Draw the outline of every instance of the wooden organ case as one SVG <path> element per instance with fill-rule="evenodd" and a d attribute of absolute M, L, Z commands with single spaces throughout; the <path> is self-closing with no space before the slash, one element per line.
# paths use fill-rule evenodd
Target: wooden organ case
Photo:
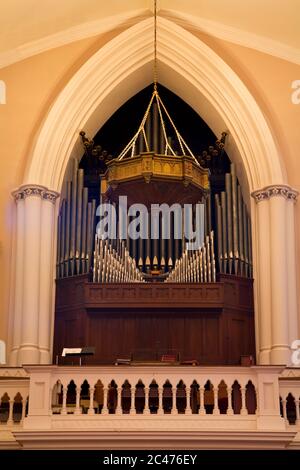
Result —
<path fill-rule="evenodd" d="M 176 357 L 176 363 L 208 365 L 240 364 L 242 356 L 255 357 L 251 232 L 250 219 L 233 163 L 227 173 L 222 165 L 226 134 L 198 158 L 194 157 L 175 127 L 165 125 L 163 114 L 164 107 L 160 97 L 154 95 L 138 131 L 118 158 L 113 158 L 81 133 L 85 154 L 80 164 L 74 160 L 72 177 L 65 184 L 65 196 L 62 201 L 58 221 L 58 235 L 54 351 L 54 362 L 64 347 L 94 346 L 96 354 L 88 359 L 88 364 L 112 364 L 119 360 L 148 363 L 159 362 L 164 357 Z M 128 207 L 138 203 L 143 205 L 150 211 L 151 204 L 177 204 L 181 209 L 183 227 L 185 222 L 184 204 L 192 204 L 190 216 L 194 228 L 197 202 L 204 205 L 204 243 L 195 251 L 187 251 L 185 236 L 175 237 L 175 215 L 171 215 L 169 237 L 163 238 L 163 218 L 159 219 L 161 223 L 157 238 L 131 239 L 126 231 L 126 237 L 120 237 L 121 212 L 119 196 L 126 196 Z M 115 236 L 109 235 L 107 239 L 95 234 L 99 219 L 96 215 L 96 207 L 103 202 L 109 203 L 116 209 L 109 216 L 116 226 Z M 126 227 L 135 218 L 126 212 Z M 146 215 L 149 232 L 153 223 L 150 215 Z M 175 135 L 175 140 L 167 134 L 167 130 Z"/>

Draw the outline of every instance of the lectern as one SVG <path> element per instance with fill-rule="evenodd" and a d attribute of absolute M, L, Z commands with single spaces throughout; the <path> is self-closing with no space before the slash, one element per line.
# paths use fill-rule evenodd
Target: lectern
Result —
<path fill-rule="evenodd" d="M 79 364 L 81 367 L 82 363 L 82 358 L 83 356 L 87 356 L 94 355 L 95 353 L 95 347 L 83 347 L 81 348 L 64 348 L 62 352 L 62 357 L 69 357 L 73 356 L 75 357 L 79 357 Z"/>

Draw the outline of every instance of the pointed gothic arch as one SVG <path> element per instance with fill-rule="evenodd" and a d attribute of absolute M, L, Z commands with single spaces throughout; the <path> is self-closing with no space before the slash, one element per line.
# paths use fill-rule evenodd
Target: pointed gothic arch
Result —
<path fill-rule="evenodd" d="M 166 19 L 158 18 L 158 57 L 160 65 L 160 82 L 176 93 L 197 111 L 217 135 L 226 128 L 230 135 L 227 153 L 236 164 L 239 177 L 246 191 L 253 192 L 258 204 L 251 203 L 255 276 L 257 350 L 260 363 L 288 363 L 289 342 L 297 337 L 297 316 L 294 256 L 295 251 L 293 226 L 294 214 L 293 204 L 297 194 L 287 186 L 286 172 L 270 127 L 254 98 L 236 74 L 219 56 L 200 40 L 181 27 Z M 55 201 L 61 189 L 67 165 L 71 157 L 81 155 L 79 132 L 83 128 L 92 136 L 115 111 L 129 98 L 152 81 L 153 38 L 153 21 L 151 17 L 126 30 L 106 44 L 83 65 L 67 84 L 49 110 L 38 132 L 24 176 L 23 185 L 14 194 L 18 202 L 16 259 L 24 259 L 24 263 L 15 282 L 14 290 L 17 307 L 14 311 L 14 326 L 23 328 L 23 339 L 17 332 L 12 344 L 11 364 L 51 361 L 51 342 L 53 315 L 53 282 L 56 223 L 54 215 Z M 24 221 L 28 216 L 31 221 L 40 221 L 40 228 L 30 240 L 27 226 Z M 44 327 L 33 331 L 37 316 Z M 277 259 L 272 262 L 272 254 L 281 253 L 282 261 Z M 277 263 L 284 265 L 284 269 L 278 274 Z M 43 227 L 51 227 L 51 233 L 44 233 Z M 286 224 L 285 214 L 289 214 L 289 225 Z M 287 254 L 285 249 L 287 245 L 291 247 Z M 41 278 L 37 277 L 42 265 Z M 287 310 L 291 318 L 287 322 Z M 282 282 L 284 289 L 278 289 Z"/>
<path fill-rule="evenodd" d="M 163 84 L 189 103 L 216 133 L 227 128 L 232 138 L 230 151 L 233 159 L 240 159 L 246 175 L 250 191 L 272 184 L 286 184 L 286 174 L 270 128 L 256 102 L 243 83 L 231 68 L 212 50 L 205 44 L 186 30 L 172 22 L 163 18 L 158 18 L 158 59 L 160 63 L 160 79 Z M 38 184 L 60 191 L 68 161 L 71 155 L 79 155 L 80 150 L 78 132 L 83 128 L 87 129 L 90 135 L 94 135 L 106 120 L 127 100 L 152 80 L 151 65 L 153 58 L 153 21 L 150 17 L 123 32 L 99 50 L 79 69 L 59 95 L 44 120 L 38 134 L 24 178 L 24 184 Z"/>

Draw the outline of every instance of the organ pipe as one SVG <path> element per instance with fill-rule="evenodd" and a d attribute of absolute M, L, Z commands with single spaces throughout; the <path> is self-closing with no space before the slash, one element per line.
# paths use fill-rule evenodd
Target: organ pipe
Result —
<path fill-rule="evenodd" d="M 61 277 L 60 269 L 61 257 L 60 259 L 61 247 L 61 240 L 62 236 L 61 229 L 61 221 L 62 217 L 61 214 L 59 214 L 58 219 L 58 227 L 57 246 L 57 253 L 56 272 L 56 277 L 59 278 Z"/>
<path fill-rule="evenodd" d="M 249 277 L 253 278 L 253 274 L 252 257 L 252 239 L 251 226 L 251 222 L 249 216 L 248 217 L 248 244 L 249 262 Z"/>
<path fill-rule="evenodd" d="M 72 187 L 72 191 L 71 214 L 71 237 L 70 248 L 71 270 L 71 275 L 74 275 L 75 271 L 75 261 L 76 239 L 76 228 L 77 216 L 76 218 L 77 212 L 77 179 L 78 167 L 78 163 L 77 159 L 73 159 L 73 166 Z"/>
<path fill-rule="evenodd" d="M 220 198 L 218 194 L 216 194 L 215 197 L 216 218 L 217 236 L 218 257 L 219 269 L 222 274 L 223 271 L 223 254 L 222 233 L 222 215 L 221 211 Z"/>
<path fill-rule="evenodd" d="M 223 261 L 224 273 L 228 272 L 227 271 L 228 256 L 227 245 L 227 221 L 226 200 L 226 193 L 222 191 L 221 196 L 221 201 L 222 221 L 222 236 L 223 256 Z"/>
<path fill-rule="evenodd" d="M 170 232 L 167 244 L 168 248 L 168 261 L 167 259 L 168 268 L 169 272 L 172 268 L 173 266 L 173 247 L 174 229 L 173 218 L 171 214 L 170 219 Z M 176 239 L 175 242 L 176 244 Z"/>
<path fill-rule="evenodd" d="M 140 236 L 139 240 L 138 238 L 139 244 L 139 258 L 138 265 L 141 271 L 143 269 L 144 263 L 144 241 L 142 237 Z M 141 236 L 141 233 L 140 234 Z"/>
<path fill-rule="evenodd" d="M 88 202 L 87 215 L 87 240 L 86 261 L 86 272 L 90 272 L 91 262 L 92 241 L 92 237 L 91 236 L 93 232 L 92 231 L 92 219 L 92 210 L 93 204 L 90 202 Z"/>
<path fill-rule="evenodd" d="M 233 251 L 232 228 L 232 194 L 231 177 L 230 173 L 225 175 L 226 198 L 226 202 L 227 224 L 227 236 L 228 246 L 229 268 L 229 273 L 232 274 L 233 262 Z"/>
<path fill-rule="evenodd" d="M 121 243 L 121 248 L 120 252 L 116 251 L 108 240 L 103 240 L 98 238 L 96 233 L 95 240 L 94 265 L 93 274 L 93 281 L 102 283 L 111 282 L 144 282 L 143 274 L 139 270 L 136 264 L 136 260 L 130 256 L 128 251 L 125 246 L 123 240 Z"/>
<path fill-rule="evenodd" d="M 67 181 L 66 186 L 66 197 L 62 202 L 58 222 L 57 264 L 57 278 L 72 276 L 72 275 L 85 273 L 90 271 L 92 264 L 95 224 L 96 200 L 94 199 L 88 203 L 88 188 L 83 188 L 84 174 L 82 169 L 78 170 L 78 163 L 75 159 L 73 163 L 72 181 Z"/>
<path fill-rule="evenodd" d="M 168 221 L 160 217 L 160 228 L 159 239 L 152 239 L 148 237 L 145 241 L 141 238 L 134 240 L 127 239 L 127 243 L 119 239 L 111 239 L 106 242 L 95 239 L 95 222 L 96 200 L 89 201 L 89 189 L 84 187 L 84 171 L 78 168 L 78 162 L 74 160 L 72 180 L 66 183 L 66 197 L 62 202 L 58 220 L 57 267 L 57 278 L 71 275 L 92 272 L 94 281 L 116 282 L 120 279 L 133 279 L 127 275 L 130 270 L 135 279 L 141 279 L 136 274 L 136 268 L 141 274 L 144 269 L 149 273 L 153 268 L 163 274 L 162 281 L 166 275 L 169 282 L 216 282 L 216 263 L 214 249 L 217 248 L 217 259 L 220 272 L 246 276 L 252 276 L 251 222 L 236 175 L 235 167 L 232 163 L 230 174 L 225 175 L 225 191 L 214 196 L 216 239 L 214 241 L 214 232 L 210 230 L 205 236 L 205 243 L 200 249 L 192 252 L 186 250 L 184 211 L 182 206 L 182 240 L 175 239 L 173 214 L 171 214 L 170 235 L 168 241 L 163 238 L 163 228 Z M 209 230 L 212 209 L 209 195 L 206 200 L 206 230 Z M 192 215 L 188 215 L 186 222 L 192 224 L 192 231 L 196 227 L 195 220 L 196 214 L 194 206 Z M 151 233 L 151 211 L 149 211 L 149 233 Z M 120 210 L 115 223 L 120 224 Z M 155 120 L 153 116 L 152 123 L 155 128 Z M 130 256 L 130 269 L 127 263 Z M 112 266 L 107 265 L 111 262 Z"/>
<path fill-rule="evenodd" d="M 166 262 L 166 242 L 165 238 L 163 238 L 164 233 L 165 233 L 166 220 L 167 219 L 162 216 L 161 217 L 161 221 L 160 228 L 161 226 L 160 243 L 160 265 L 163 271 L 165 270 Z"/>
<path fill-rule="evenodd" d="M 234 164 L 231 164 L 231 172 L 232 194 L 232 209 L 233 231 L 233 246 L 234 268 L 234 272 L 237 273 L 238 271 L 238 260 L 239 256 L 238 245 L 238 222 L 237 199 L 237 182 L 235 166 Z"/>
<path fill-rule="evenodd" d="M 71 206 L 72 188 L 72 184 L 71 182 L 67 182 L 67 199 L 66 206 L 67 204 L 66 211 L 66 233 L 65 250 L 65 254 L 64 259 L 65 265 L 64 269 L 66 277 L 67 276 L 69 275 L 69 271 L 70 245 L 71 217 Z"/>
<path fill-rule="evenodd" d="M 78 181 L 77 204 L 77 220 L 76 243 L 76 251 L 75 256 L 76 260 L 76 274 L 80 274 L 81 270 L 80 269 L 81 265 L 80 261 L 80 257 L 82 238 L 82 210 L 83 188 L 83 182 L 84 176 L 83 169 L 79 169 L 78 172 Z"/>
<path fill-rule="evenodd" d="M 243 222 L 244 242 L 244 252 L 245 262 L 244 273 L 246 277 L 248 274 L 248 261 L 249 263 L 248 256 L 248 237 L 247 218 L 247 212 L 245 203 L 243 201 Z"/>
<path fill-rule="evenodd" d="M 182 246 L 182 241 L 184 234 L 181 239 L 177 237 L 179 237 L 180 233 L 178 235 L 178 227 L 176 227 L 176 223 L 180 224 L 180 215 L 179 218 L 179 222 L 177 219 L 175 213 L 172 213 L 170 219 L 170 236 L 169 247 L 170 245 L 169 254 L 169 259 L 172 263 L 169 263 L 169 269 L 175 266 L 176 260 L 178 260 L 180 255 L 180 246 Z M 182 228 L 183 226 L 183 219 L 182 221 Z"/>
<path fill-rule="evenodd" d="M 61 241 L 60 260 L 60 267 L 61 277 L 65 277 L 64 267 L 65 251 L 65 247 L 66 233 L 65 235 L 66 229 L 66 202 L 64 199 L 62 202 L 62 212 L 61 231 Z"/>
<path fill-rule="evenodd" d="M 151 240 L 149 236 L 146 239 L 146 247 L 145 260 L 146 270 L 149 270 L 151 266 Z M 152 233 L 151 232 L 151 215 L 149 211 L 148 218 L 148 234 Z"/>
<path fill-rule="evenodd" d="M 158 262 L 159 256 L 158 250 L 159 248 L 159 242 L 158 238 L 154 238 L 153 240 L 152 238 L 152 264 L 155 269 L 157 269 L 159 264 Z"/>
<path fill-rule="evenodd" d="M 215 260 L 214 251 L 214 235 L 213 230 L 209 235 L 205 237 L 205 242 L 199 249 L 191 251 L 185 250 L 180 258 L 176 260 L 174 269 L 168 273 L 165 282 L 178 282 L 182 283 L 191 282 L 215 282 L 216 280 Z"/>
<path fill-rule="evenodd" d="M 81 256 L 81 272 L 85 273 L 86 271 L 86 260 L 87 238 L 87 221 L 88 199 L 88 188 L 83 188 L 82 212 L 82 235 Z"/>
<path fill-rule="evenodd" d="M 207 196 L 206 200 L 207 202 L 207 230 L 206 235 L 210 234 L 211 232 L 211 221 L 212 217 L 211 208 L 211 197 L 210 192 Z"/>
<path fill-rule="evenodd" d="M 219 194 L 215 195 L 215 206 L 217 237 L 217 247 L 219 267 L 220 272 L 251 277 L 253 272 L 252 265 L 251 225 L 250 217 L 247 211 L 247 207 L 243 199 L 240 185 L 238 183 L 234 165 L 231 165 L 231 173 L 225 175 L 225 184 L 226 190 L 221 193 L 221 201 Z"/>
<path fill-rule="evenodd" d="M 239 229 L 239 233 L 238 231 L 239 237 L 239 244 L 240 264 L 240 274 L 243 275 L 244 273 L 244 244 L 243 239 L 244 241 L 243 220 L 243 201 L 242 197 L 241 188 L 242 187 L 238 186 L 238 209 Z"/>

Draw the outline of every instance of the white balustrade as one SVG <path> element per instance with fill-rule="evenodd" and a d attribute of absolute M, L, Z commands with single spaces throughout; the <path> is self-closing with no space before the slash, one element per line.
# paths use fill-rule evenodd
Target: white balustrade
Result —
<path fill-rule="evenodd" d="M 111 429 L 116 426 L 116 419 L 128 423 L 128 429 L 160 429 L 160 425 L 167 429 L 175 429 L 182 427 L 186 429 L 241 429 L 255 430 L 272 429 L 280 430 L 300 426 L 300 370 L 298 380 L 280 376 L 280 368 L 272 366 L 234 367 L 130 367 L 92 367 L 56 366 L 28 366 L 29 377 L 16 380 L 0 380 L 0 425 L 23 427 L 29 429 L 48 427 L 60 429 L 70 426 L 76 428 L 78 420 L 83 420 L 79 427 L 90 428 Z M 27 399 L 30 394 L 28 417 L 26 415 Z M 278 404 L 281 396 L 281 412 Z M 144 425 L 141 421 L 147 417 Z"/>
<path fill-rule="evenodd" d="M 280 416 L 279 399 L 279 368 L 274 366 L 232 367 L 149 367 L 113 366 L 109 367 L 83 366 L 28 366 L 30 377 L 30 399 L 28 416 L 22 415 L 21 421 L 26 429 L 48 428 L 55 429 L 68 428 L 95 428 L 111 430 L 119 426 L 134 430 L 143 429 L 178 429 L 183 428 L 189 430 L 200 429 L 237 429 L 260 430 L 272 428 L 280 430 L 286 428 L 285 420 Z M 236 393 L 232 393 L 232 388 L 235 383 L 235 390 L 239 387 L 239 400 Z M 8 422 L 12 421 L 13 411 L 9 412 Z M 299 423 L 299 409 L 296 418 Z M 11 411 L 14 403 L 9 403 Z M 253 384 L 249 391 L 248 384 Z M 118 425 L 115 420 L 121 420 Z"/>
<path fill-rule="evenodd" d="M 29 393 L 29 379 L 28 375 L 24 369 L 18 368 L 12 368 L 0 367 L 0 428 L 4 425 L 10 428 L 15 426 L 18 427 L 22 426 L 25 417 L 27 401 Z"/>
<path fill-rule="evenodd" d="M 287 426 L 300 428 L 300 368 L 294 368 L 296 369 L 285 370 L 281 379 L 279 383 L 280 387 L 280 395 L 281 399 L 282 415 L 285 421 Z"/>

